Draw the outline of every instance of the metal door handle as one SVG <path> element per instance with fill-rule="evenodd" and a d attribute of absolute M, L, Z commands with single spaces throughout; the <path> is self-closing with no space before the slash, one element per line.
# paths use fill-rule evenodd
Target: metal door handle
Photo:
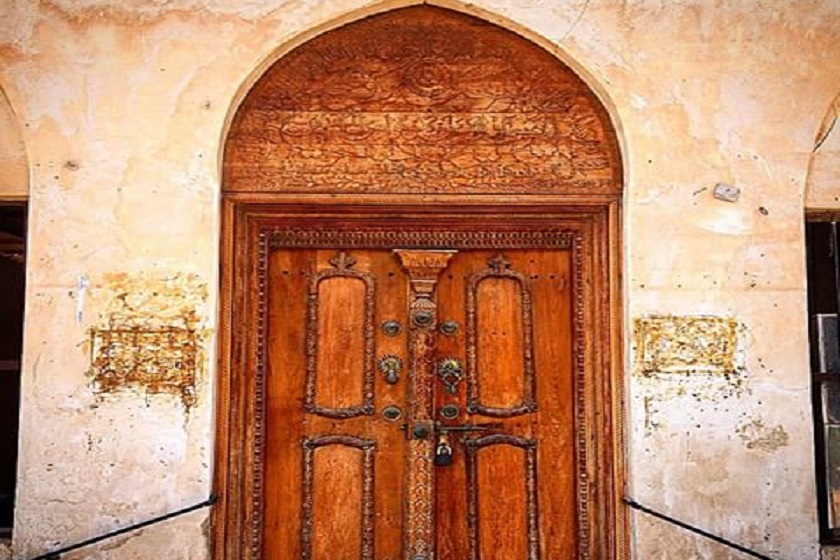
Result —
<path fill-rule="evenodd" d="M 467 432 L 479 432 L 499 429 L 503 427 L 502 423 L 469 424 L 459 425 L 444 425 L 437 423 L 436 428 L 437 432 L 443 434 L 451 432 L 458 432 L 462 433 Z"/>

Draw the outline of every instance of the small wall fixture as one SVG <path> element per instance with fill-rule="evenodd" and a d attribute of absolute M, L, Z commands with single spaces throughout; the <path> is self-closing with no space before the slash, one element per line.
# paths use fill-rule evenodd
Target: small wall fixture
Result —
<path fill-rule="evenodd" d="M 715 198 L 721 200 L 729 202 L 736 202 L 740 195 L 740 189 L 737 187 L 723 183 L 716 183 L 713 193 Z"/>

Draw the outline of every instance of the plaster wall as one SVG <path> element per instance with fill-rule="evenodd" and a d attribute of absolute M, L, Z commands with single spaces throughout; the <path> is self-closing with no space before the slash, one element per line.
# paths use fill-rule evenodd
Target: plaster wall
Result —
<path fill-rule="evenodd" d="M 213 457 L 214 337 L 217 300 L 219 168 L 225 125 L 234 105 L 262 67 L 315 31 L 396 5 L 353 0 L 170 0 L 9 0 L 0 5 L 0 83 L 12 104 L 29 158 L 30 239 L 19 480 L 14 555 L 22 559 L 203 500 L 209 493 Z M 790 0 L 733 2 L 637 0 L 478 0 L 450 6 L 503 24 L 548 47 L 579 70 L 603 98 L 621 130 L 626 171 L 627 422 L 629 494 L 641 502 L 780 559 L 805 560 L 818 557 L 808 368 L 802 215 L 805 186 L 818 129 L 840 86 L 840 1 Z M 190 326 L 200 337 L 192 401 L 179 392 L 149 388 L 101 393 L 91 370 L 91 335 L 116 323 L 124 325 Z M 740 366 L 733 374 L 643 372 L 630 336 L 634 317 L 713 315 L 737 321 Z M 67 558 L 208 558 L 207 514 L 200 511 Z M 640 514 L 632 521 L 634 559 L 737 558 L 722 547 Z M 736 204 L 713 199 L 712 188 L 718 181 L 741 187 Z M 836 208 L 837 183 L 819 198 Z M 11 124 L 1 115 L 4 137 Z"/>

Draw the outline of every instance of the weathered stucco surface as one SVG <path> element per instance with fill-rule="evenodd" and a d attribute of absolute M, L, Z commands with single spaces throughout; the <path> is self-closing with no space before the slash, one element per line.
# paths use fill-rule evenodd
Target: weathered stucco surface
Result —
<path fill-rule="evenodd" d="M 356 0 L 174 0 L 10 0 L 0 4 L 0 83 L 15 112 L 0 101 L 0 166 L 30 180 L 31 219 L 18 504 L 14 555 L 24 558 L 199 501 L 209 494 L 213 440 L 213 367 L 218 251 L 219 166 L 225 123 L 242 92 L 275 57 L 320 29 L 396 5 Z M 633 373 L 634 355 L 627 353 L 629 493 L 638 501 L 780 559 L 805 560 L 818 557 L 810 416 L 802 216 L 807 174 L 812 167 L 811 206 L 840 207 L 836 167 L 812 157 L 817 134 L 840 87 L 840 1 L 794 0 L 728 2 L 639 0 L 476 0 L 443 4 L 499 22 L 547 46 L 578 69 L 606 101 L 621 131 L 626 170 L 626 284 L 628 349 L 633 318 L 647 316 L 718 316 L 738 321 L 744 366 L 728 376 L 693 370 Z M 190 278 L 191 286 L 207 286 L 206 298 L 156 298 L 146 312 L 151 322 L 187 311 L 200 324 L 203 356 L 190 407 L 177 395 L 132 384 L 104 394 L 91 379 L 90 332 L 106 323 L 120 289 L 114 278 L 130 278 L 137 293 L 173 278 Z M 206 511 L 145 530 L 72 558 L 207 558 Z M 737 558 L 719 546 L 642 515 L 633 517 L 633 555 L 638 559 Z M 713 199 L 712 187 L 720 181 L 741 188 L 736 204 Z M 22 133 L 30 170 L 21 169 L 23 149 L 14 131 Z M 836 152 L 838 144 L 829 137 L 819 153 Z M 82 275 L 89 279 L 89 289 L 79 289 Z"/>

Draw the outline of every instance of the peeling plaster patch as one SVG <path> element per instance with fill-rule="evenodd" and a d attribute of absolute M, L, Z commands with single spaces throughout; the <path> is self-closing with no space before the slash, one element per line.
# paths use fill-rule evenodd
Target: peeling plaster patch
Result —
<path fill-rule="evenodd" d="M 121 388 L 131 386 L 144 388 L 149 393 L 172 393 L 180 396 L 185 407 L 189 408 L 195 404 L 195 392 L 196 374 L 199 357 L 198 333 L 194 330 L 181 328 L 150 330 L 140 327 L 91 329 L 92 356 L 91 373 L 98 393 L 109 393 Z"/>
<path fill-rule="evenodd" d="M 772 428 L 767 427 L 761 419 L 754 419 L 736 428 L 736 432 L 748 449 L 755 449 L 767 452 L 773 452 L 789 444 L 789 437 L 783 426 L 779 425 Z"/>
<path fill-rule="evenodd" d="M 90 329 L 88 342 L 91 354 L 90 374 L 94 390 L 101 395 L 124 391 L 145 392 L 145 395 L 167 393 L 179 398 L 187 411 L 196 404 L 196 386 L 205 362 L 203 347 L 206 331 L 203 325 L 204 308 L 207 300 L 207 286 L 194 275 L 177 274 L 166 278 L 149 278 L 144 275 L 108 274 L 102 291 L 108 295 L 106 311 L 100 315 L 100 324 Z"/>
<path fill-rule="evenodd" d="M 634 351 L 636 355 L 636 373 L 642 375 L 650 375 L 655 373 L 733 375 L 743 372 L 743 357 L 739 342 L 740 327 L 736 319 L 713 316 L 689 316 L 658 315 L 635 318 L 634 323 Z"/>

